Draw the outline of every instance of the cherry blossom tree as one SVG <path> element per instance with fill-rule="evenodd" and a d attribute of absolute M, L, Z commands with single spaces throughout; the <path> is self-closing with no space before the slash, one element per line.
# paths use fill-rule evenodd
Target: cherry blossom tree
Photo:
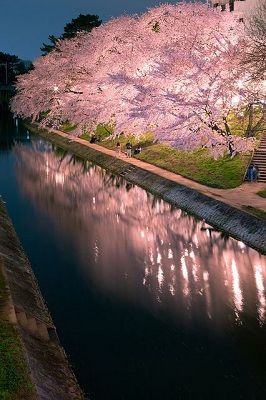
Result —
<path fill-rule="evenodd" d="M 252 70 L 252 78 L 256 80 L 265 80 L 266 76 L 266 0 L 261 0 L 261 1 L 255 11 L 251 16 L 248 26 L 248 32 L 251 38 L 251 46 L 247 48 L 243 60 L 244 67 Z"/>
<path fill-rule="evenodd" d="M 204 146 L 209 148 L 218 156 L 227 151 L 233 156 L 237 151 L 243 151 L 252 147 L 253 141 L 232 134 L 230 122 L 232 116 L 242 112 L 251 103 L 260 103 L 266 88 L 257 83 L 250 84 L 248 71 L 241 66 L 241 55 L 243 50 L 249 43 L 249 39 L 242 24 L 232 15 L 226 15 L 201 4 L 184 4 L 170 5 L 166 4 L 152 9 L 140 16 L 124 16 L 110 21 L 95 29 L 90 33 L 79 33 L 75 38 L 58 43 L 59 51 L 54 51 L 36 61 L 34 70 L 19 79 L 12 109 L 19 115 L 37 121 L 42 115 L 42 125 L 58 127 L 66 119 L 78 125 L 77 136 L 84 129 L 91 131 L 100 123 L 111 123 L 115 128 L 115 135 L 122 131 L 126 134 L 140 135 L 147 131 L 153 131 L 159 142 L 166 142 L 178 148 L 189 150 Z"/>

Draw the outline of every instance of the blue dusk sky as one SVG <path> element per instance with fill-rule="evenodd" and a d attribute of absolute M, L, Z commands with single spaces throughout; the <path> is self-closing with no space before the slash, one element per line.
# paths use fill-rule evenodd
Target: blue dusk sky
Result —
<path fill-rule="evenodd" d="M 41 54 L 40 49 L 43 42 L 47 42 L 48 35 L 53 34 L 58 37 L 62 34 L 64 25 L 80 14 L 96 14 L 104 21 L 123 14 L 139 13 L 144 11 L 148 8 L 164 3 L 164 1 L 156 0 L 0 0 L 0 51 L 17 55 L 23 59 L 29 59 L 33 60 Z M 173 4 L 177 3 L 177 0 L 168 0 L 167 2 Z"/>

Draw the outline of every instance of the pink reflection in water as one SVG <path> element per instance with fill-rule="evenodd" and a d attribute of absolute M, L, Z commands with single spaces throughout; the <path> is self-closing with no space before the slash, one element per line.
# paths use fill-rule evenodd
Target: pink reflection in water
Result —
<path fill-rule="evenodd" d="M 36 207 L 54 219 L 54 227 L 61 235 L 70 238 L 76 249 L 76 256 L 80 259 L 85 279 L 89 277 L 98 289 L 111 296 L 115 296 L 148 308 L 154 313 L 162 311 L 173 318 L 194 319 L 205 318 L 220 327 L 229 323 L 241 324 L 244 315 L 256 317 L 260 326 L 265 323 L 266 296 L 265 298 L 266 266 L 265 257 L 241 242 L 228 238 L 224 238 L 221 233 L 187 215 L 179 209 L 174 209 L 168 204 L 155 198 L 140 188 L 129 184 L 86 162 L 80 163 L 72 155 L 57 154 L 40 142 L 36 144 L 34 149 L 17 146 L 16 152 L 18 160 L 17 176 L 23 192 Z"/>

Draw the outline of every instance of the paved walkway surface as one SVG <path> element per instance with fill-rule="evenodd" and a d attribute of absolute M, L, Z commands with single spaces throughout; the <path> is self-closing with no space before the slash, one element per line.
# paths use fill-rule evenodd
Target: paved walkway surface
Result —
<path fill-rule="evenodd" d="M 256 193 L 261 190 L 266 188 L 266 183 L 255 183 L 245 182 L 239 187 L 232 189 L 222 189 L 212 188 L 193 181 L 182 176 L 165 170 L 161 168 L 134 158 L 128 158 L 123 154 L 121 154 L 120 158 L 127 163 L 138 167 L 180 184 L 196 190 L 208 196 L 240 209 L 244 206 L 250 206 L 266 211 L 266 198 L 259 197 Z M 71 140 L 80 143 L 96 150 L 114 157 L 118 157 L 115 151 L 96 144 L 92 144 L 85 140 L 69 135 L 57 130 L 53 130 L 58 134 Z"/>

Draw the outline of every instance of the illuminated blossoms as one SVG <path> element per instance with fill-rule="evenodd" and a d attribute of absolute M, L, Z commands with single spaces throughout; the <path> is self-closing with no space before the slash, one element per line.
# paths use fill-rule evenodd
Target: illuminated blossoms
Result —
<path fill-rule="evenodd" d="M 112 20 L 88 33 L 81 33 L 74 39 L 61 41 L 56 50 L 35 62 L 35 69 L 28 74 L 19 78 L 17 86 L 18 92 L 14 99 L 12 108 L 18 115 L 38 120 L 41 113 L 46 112 L 46 117 L 41 121 L 45 125 L 59 126 L 63 121 L 68 120 L 78 125 L 76 135 L 83 129 L 93 130 L 99 123 L 112 123 L 115 127 L 115 133 L 123 132 L 138 135 L 151 130 L 159 141 L 168 143 L 178 148 L 189 150 L 204 146 L 210 148 L 219 155 L 228 150 L 232 156 L 236 151 L 243 151 L 252 147 L 253 141 L 231 134 L 230 115 L 240 113 L 250 104 L 259 104 L 261 99 L 265 97 L 265 86 L 255 86 L 249 83 L 249 74 L 240 66 L 241 54 L 248 44 L 243 25 L 231 15 L 224 17 L 222 13 L 200 4 L 179 4 L 156 7 L 142 15 L 129 17 L 125 16 Z"/>

